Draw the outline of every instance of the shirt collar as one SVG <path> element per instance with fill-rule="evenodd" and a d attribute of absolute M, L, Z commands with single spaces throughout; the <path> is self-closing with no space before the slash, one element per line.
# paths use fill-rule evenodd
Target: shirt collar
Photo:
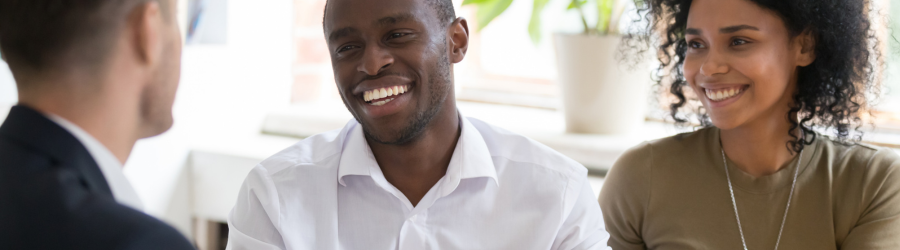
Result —
<path fill-rule="evenodd" d="M 462 179 L 485 177 L 493 179 L 495 184 L 499 185 L 497 174 L 490 152 L 481 134 L 467 119 L 460 115 L 460 120 L 462 124 L 460 136 L 451 158 L 443 183 L 441 187 L 441 196 L 445 196 L 454 190 Z M 372 168 L 379 168 L 374 156 L 365 139 L 361 125 L 353 121 L 348 125 L 347 134 L 338 168 L 338 181 L 342 186 L 346 186 L 343 177 L 349 175 L 355 175 L 372 176 Z"/>
<path fill-rule="evenodd" d="M 113 196 L 118 203 L 128 206 L 136 210 L 143 211 L 143 205 L 130 183 L 124 175 L 122 164 L 105 146 L 88 133 L 73 123 L 57 115 L 48 113 L 46 116 L 70 133 L 86 148 L 88 152 L 98 165 L 113 194 Z"/>
<path fill-rule="evenodd" d="M 353 119 L 347 126 L 345 139 L 338 168 L 338 181 L 341 186 L 346 186 L 343 177 L 349 175 L 353 175 L 372 176 L 370 169 L 372 167 L 378 167 L 377 163 L 365 139 L 361 125 Z"/>

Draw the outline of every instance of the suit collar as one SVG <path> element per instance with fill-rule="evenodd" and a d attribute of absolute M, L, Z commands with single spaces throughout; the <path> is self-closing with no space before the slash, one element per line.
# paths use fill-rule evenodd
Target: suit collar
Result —
<path fill-rule="evenodd" d="M 31 148 L 38 152 L 49 155 L 57 166 L 76 169 L 87 188 L 95 192 L 105 194 L 112 198 L 112 193 L 99 167 L 88 151 L 73 135 L 38 111 L 22 105 L 12 107 L 6 119 L 0 127 L 0 137 Z"/>

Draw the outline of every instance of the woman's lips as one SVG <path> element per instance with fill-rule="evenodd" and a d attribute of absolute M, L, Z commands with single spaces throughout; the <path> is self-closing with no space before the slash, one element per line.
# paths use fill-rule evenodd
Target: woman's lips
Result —
<path fill-rule="evenodd" d="M 723 88 L 713 89 L 703 88 L 705 94 L 708 99 L 714 102 L 720 102 L 728 100 L 734 98 L 738 96 L 745 91 L 748 86 L 742 85 L 743 86 L 738 86 Z"/>

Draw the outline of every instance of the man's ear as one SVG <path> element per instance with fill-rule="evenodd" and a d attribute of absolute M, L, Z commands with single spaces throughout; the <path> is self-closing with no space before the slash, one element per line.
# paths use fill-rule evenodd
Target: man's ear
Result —
<path fill-rule="evenodd" d="M 466 19 L 462 17 L 458 17 L 448 28 L 448 35 L 450 44 L 450 58 L 452 63 L 458 63 L 462 61 L 466 55 L 469 43 L 469 30 Z"/>
<path fill-rule="evenodd" d="M 149 1 L 139 5 L 132 10 L 128 20 L 128 26 L 133 40 L 132 45 L 139 59 L 143 63 L 149 65 L 155 64 L 160 61 L 164 46 L 162 37 L 164 25 L 164 18 L 161 12 L 159 3 L 155 1 Z"/>
<path fill-rule="evenodd" d="M 815 33 L 809 30 L 807 30 L 802 33 L 796 37 L 796 41 L 800 47 L 798 58 L 798 66 L 803 67 L 807 66 L 811 64 L 815 61 L 816 57 L 816 42 L 817 44 Z"/>

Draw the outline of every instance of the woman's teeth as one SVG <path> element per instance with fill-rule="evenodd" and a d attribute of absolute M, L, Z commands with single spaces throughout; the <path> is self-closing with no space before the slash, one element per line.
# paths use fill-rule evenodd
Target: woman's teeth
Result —
<path fill-rule="evenodd" d="M 375 106 L 380 106 L 385 104 L 395 99 L 396 98 L 392 98 L 386 99 L 385 98 L 393 96 L 398 96 L 407 92 L 409 86 L 394 86 L 366 91 L 365 90 L 363 98 L 365 102 L 367 102 Z M 378 99 L 384 99 L 383 101 Z M 375 100 L 379 100 L 380 101 L 373 101 Z"/>
<path fill-rule="evenodd" d="M 734 87 L 736 88 L 720 89 L 715 90 L 705 89 L 706 95 L 710 100 L 715 101 L 722 101 L 730 98 L 735 96 L 739 94 L 744 90 L 743 87 Z"/>
<path fill-rule="evenodd" d="M 371 105 L 376 106 L 380 106 L 385 104 L 395 99 L 393 98 L 389 98 L 391 99 L 388 99 L 372 103 L 371 104 Z"/>

